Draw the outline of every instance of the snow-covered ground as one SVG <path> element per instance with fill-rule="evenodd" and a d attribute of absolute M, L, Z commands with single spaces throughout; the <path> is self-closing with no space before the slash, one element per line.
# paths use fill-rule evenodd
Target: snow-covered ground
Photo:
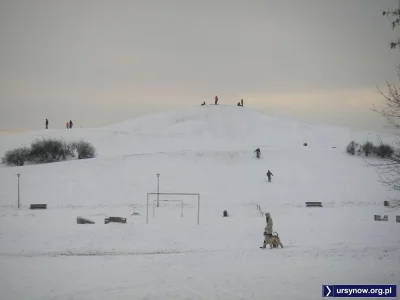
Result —
<path fill-rule="evenodd" d="M 394 222 L 398 212 L 387 211 L 382 202 L 395 195 L 381 186 L 375 169 L 366 165 L 367 158 L 345 154 L 345 148 L 352 138 L 359 142 L 378 140 L 377 133 L 358 131 L 274 117 L 245 107 L 209 106 L 188 108 L 150 115 L 104 128 L 38 131 L 15 135 L 0 136 L 0 156 L 9 149 L 29 143 L 39 137 L 61 137 L 67 140 L 85 139 L 94 144 L 99 154 L 95 159 L 18 167 L 0 166 L 0 299 L 146 299 L 150 300 L 187 299 L 321 299 L 322 284 L 400 284 L 400 223 Z M 184 200 L 183 218 L 179 202 L 161 202 L 154 215 L 151 205 L 146 225 L 146 194 L 157 191 L 157 173 L 160 173 L 160 192 L 183 193 L 200 193 L 200 224 L 197 225 L 197 198 L 193 196 L 160 196 L 160 199 Z M 265 220 L 257 210 L 259 204 L 264 212 L 270 212 L 274 221 L 274 231 L 279 232 L 284 249 L 261 249 Z M 106 216 L 127 217 L 127 224 L 103 223 Z M 79 225 L 75 222 L 78 215 L 95 221 L 94 225 Z M 20 183 L 21 209 L 17 209 L 17 173 L 21 173 Z M 305 208 L 305 201 L 322 201 L 324 208 Z M 47 203 L 48 210 L 29 210 L 30 203 Z M 374 214 L 389 215 L 389 222 L 374 222 Z M 265 174 L 269 168 L 274 175 L 271 184 L 267 182 Z M 259 146 L 262 152 L 261 160 L 256 159 L 253 150 Z M 384 142 L 391 142 L 393 137 L 382 134 Z M 222 218 L 223 210 L 228 210 L 229 218 Z"/>

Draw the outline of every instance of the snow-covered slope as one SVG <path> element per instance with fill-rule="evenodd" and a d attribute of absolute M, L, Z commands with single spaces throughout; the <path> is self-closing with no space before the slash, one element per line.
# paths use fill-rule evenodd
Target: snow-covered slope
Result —
<path fill-rule="evenodd" d="M 10 148 L 28 144 L 38 137 L 61 137 L 67 140 L 85 139 L 94 144 L 98 152 L 96 159 L 19 167 L 0 166 L 0 266 L 7 271 L 0 274 L 0 299 L 266 299 L 320 299 L 322 284 L 359 284 L 398 283 L 400 276 L 400 224 L 395 222 L 395 212 L 386 212 L 382 202 L 394 194 L 381 186 L 375 169 L 366 166 L 366 158 L 345 154 L 345 148 L 352 138 L 359 142 L 378 140 L 377 132 L 353 132 L 348 129 L 291 120 L 268 115 L 246 107 L 208 105 L 149 115 L 103 128 L 41 131 L 0 137 L 0 155 Z M 149 208 L 149 224 L 146 224 L 146 193 L 158 191 L 156 173 L 160 173 L 160 192 L 201 193 L 200 225 L 196 225 L 197 217 L 197 198 L 178 196 L 163 199 L 184 200 L 184 217 L 177 202 L 161 203 L 154 216 Z M 260 250 L 264 220 L 255 208 L 257 204 L 273 215 L 275 231 L 281 236 L 284 249 Z M 122 216 L 128 219 L 127 224 L 104 224 L 104 216 Z M 16 173 L 21 173 L 20 186 L 22 209 L 16 209 L 17 196 Z M 76 225 L 76 216 L 85 216 L 95 221 L 95 225 Z M 48 203 L 48 209 L 41 211 L 27 210 L 30 203 Z M 324 208 L 304 208 L 304 201 L 323 201 Z M 373 214 L 389 214 L 389 222 L 373 222 Z M 256 159 L 253 152 L 256 147 L 261 147 L 262 159 Z M 271 184 L 265 181 L 268 168 L 274 175 Z M 390 135 L 379 135 L 386 142 L 394 141 Z M 221 218 L 224 209 L 229 211 L 230 218 Z"/>

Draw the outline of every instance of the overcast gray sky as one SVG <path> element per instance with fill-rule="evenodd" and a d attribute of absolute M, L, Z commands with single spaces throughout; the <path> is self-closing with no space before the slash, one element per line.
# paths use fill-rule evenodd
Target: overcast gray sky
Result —
<path fill-rule="evenodd" d="M 44 128 L 44 119 L 49 118 L 51 128 L 63 128 L 71 118 L 77 127 L 97 127 L 136 117 L 144 113 L 175 107 L 199 105 L 203 100 L 210 104 L 217 94 L 221 104 L 235 104 L 243 97 L 246 105 L 281 115 L 361 128 L 379 128 L 386 122 L 370 110 L 373 104 L 379 105 L 382 98 L 378 93 L 376 86 L 384 87 L 385 79 L 397 84 L 397 66 L 399 62 L 399 50 L 391 50 L 388 42 L 399 37 L 399 33 L 391 27 L 391 19 L 382 16 L 382 10 L 398 8 L 399 0 L 213 0 L 143 0 L 137 1 L 107 0 L 0 0 L 0 131 L 34 130 Z"/>

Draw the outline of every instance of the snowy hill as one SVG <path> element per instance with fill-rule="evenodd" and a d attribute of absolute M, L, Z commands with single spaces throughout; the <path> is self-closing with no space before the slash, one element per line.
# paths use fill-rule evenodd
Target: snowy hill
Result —
<path fill-rule="evenodd" d="M 67 140 L 85 139 L 95 145 L 98 155 L 95 159 L 18 167 L 0 166 L 0 265 L 8 271 L 0 281 L 0 299 L 265 299 L 266 295 L 275 299 L 320 299 L 322 284 L 397 284 L 400 277 L 400 224 L 394 222 L 396 212 L 386 212 L 382 202 L 394 194 L 379 185 L 377 171 L 365 164 L 365 157 L 347 155 L 345 148 L 352 139 L 360 142 L 377 140 L 379 134 L 286 119 L 264 114 L 246 107 L 208 105 L 164 112 L 145 116 L 103 128 L 41 131 L 0 137 L 0 156 L 9 149 L 29 143 L 39 137 L 61 137 Z M 146 193 L 158 191 L 156 173 L 160 173 L 160 192 L 187 193 L 201 193 L 200 225 L 196 225 L 197 215 L 197 201 L 195 197 L 174 196 L 161 199 L 184 200 L 183 218 L 179 202 L 161 203 L 154 216 L 149 207 L 149 224 L 146 224 Z M 256 210 L 257 203 L 274 218 L 274 230 L 281 236 L 284 249 L 260 250 L 265 221 Z M 104 224 L 105 216 L 127 216 L 127 224 Z M 15 208 L 17 198 L 16 173 L 21 173 L 21 210 Z M 85 216 L 95 221 L 94 225 L 76 225 L 76 216 Z M 28 209 L 30 203 L 47 203 L 48 210 L 32 211 Z M 304 201 L 323 201 L 324 208 L 304 208 Z M 389 222 L 374 222 L 373 214 L 389 214 Z M 265 174 L 269 168 L 274 175 L 271 183 L 266 182 Z M 259 146 L 263 156 L 258 161 L 253 152 Z M 385 142 L 393 141 L 393 136 L 380 134 Z M 229 211 L 230 218 L 221 218 L 224 209 Z M 46 284 L 41 287 L 35 285 L 44 280 Z"/>

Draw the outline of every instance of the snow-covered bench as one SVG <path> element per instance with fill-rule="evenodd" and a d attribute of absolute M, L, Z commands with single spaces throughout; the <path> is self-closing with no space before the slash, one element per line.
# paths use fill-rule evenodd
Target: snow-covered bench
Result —
<path fill-rule="evenodd" d="M 307 208 L 308 207 L 322 207 L 322 202 L 305 202 Z"/>
<path fill-rule="evenodd" d="M 105 219 L 104 223 L 107 224 L 110 222 L 113 222 L 126 223 L 127 218 L 126 220 L 126 218 L 118 217 L 109 217 Z"/>

